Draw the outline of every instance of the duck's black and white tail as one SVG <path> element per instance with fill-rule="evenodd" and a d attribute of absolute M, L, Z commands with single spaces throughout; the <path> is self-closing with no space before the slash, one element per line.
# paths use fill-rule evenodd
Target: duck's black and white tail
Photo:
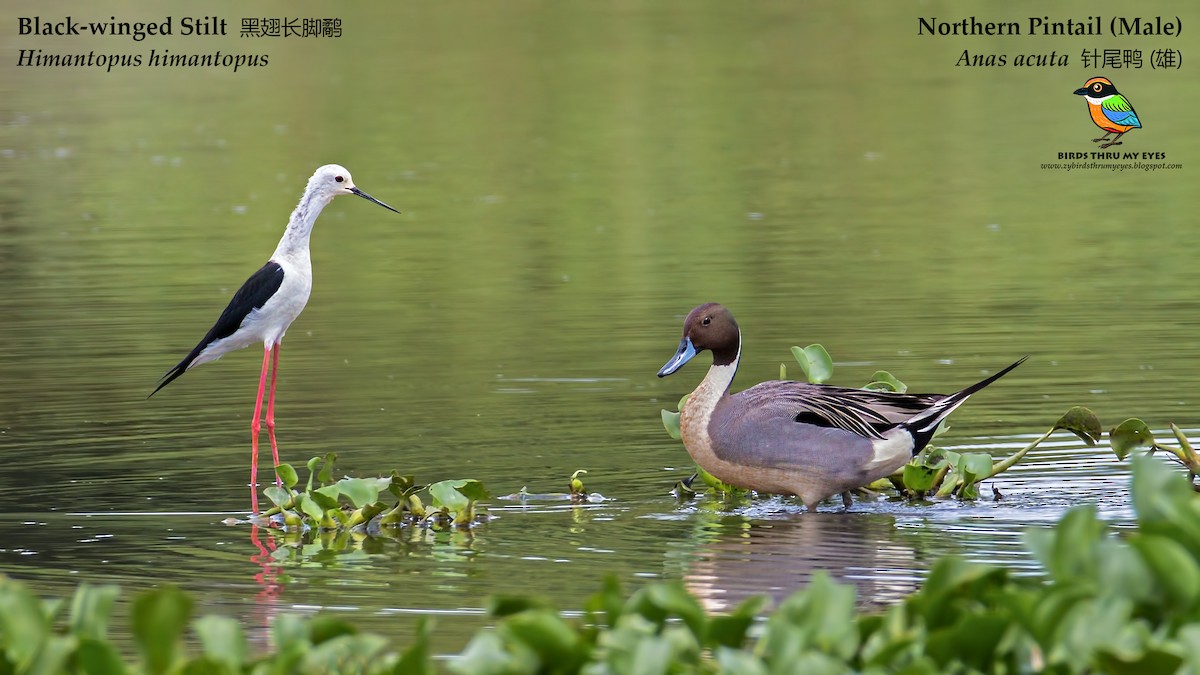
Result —
<path fill-rule="evenodd" d="M 914 437 L 914 455 L 928 444 L 940 423 L 967 400 L 970 396 L 994 382 L 1024 362 L 1029 356 L 1025 356 L 1009 366 L 990 376 L 953 394 L 939 400 L 924 411 L 900 424 Z"/>

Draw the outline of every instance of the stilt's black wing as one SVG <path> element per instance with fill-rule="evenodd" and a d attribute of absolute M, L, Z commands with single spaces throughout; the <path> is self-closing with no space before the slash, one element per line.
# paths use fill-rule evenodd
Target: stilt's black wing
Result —
<path fill-rule="evenodd" d="M 190 353 L 164 375 L 161 382 L 148 398 L 184 373 L 197 356 L 209 345 L 215 341 L 232 335 L 240 326 L 250 312 L 263 306 L 279 290 L 284 278 L 284 271 L 280 265 L 273 261 L 268 261 L 265 265 L 252 275 L 237 291 L 214 325 Z"/>

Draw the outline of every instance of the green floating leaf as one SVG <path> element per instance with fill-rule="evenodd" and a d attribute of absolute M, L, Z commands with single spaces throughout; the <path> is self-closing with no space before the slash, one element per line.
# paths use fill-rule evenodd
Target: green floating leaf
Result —
<path fill-rule="evenodd" d="M 264 489 L 264 494 L 278 507 L 282 509 L 290 505 L 292 501 L 292 495 L 290 491 L 278 486 L 273 485 Z"/>
<path fill-rule="evenodd" d="M 311 500 L 317 504 L 322 510 L 327 511 L 339 509 L 339 503 L 338 498 L 340 494 L 340 488 L 338 484 L 332 484 L 317 489 L 306 495 Z"/>
<path fill-rule="evenodd" d="M 647 585 L 634 592 L 624 606 L 624 615 L 637 614 L 661 628 L 670 617 L 677 617 L 684 622 L 697 640 L 703 639 L 707 628 L 707 617 L 698 600 L 687 592 L 683 585 L 677 582 Z"/>
<path fill-rule="evenodd" d="M 392 672 L 408 675 L 436 675 L 437 671 L 434 667 L 432 659 L 433 654 L 430 639 L 433 632 L 433 622 L 426 617 L 422 617 L 417 621 L 416 630 L 416 637 L 402 653 Z"/>
<path fill-rule="evenodd" d="M 578 477 L 582 474 L 586 474 L 587 470 L 583 469 L 579 469 L 572 474 L 569 480 L 569 490 L 572 495 L 580 495 L 586 493 L 584 482 Z"/>
<path fill-rule="evenodd" d="M 280 479 L 284 486 L 290 490 L 298 484 L 299 480 L 298 475 L 294 467 L 289 464 L 283 463 L 275 467 L 276 474 Z"/>
<path fill-rule="evenodd" d="M 43 613 L 40 600 L 22 584 L 4 577 L 0 575 L 0 645 L 5 647 L 6 654 L 16 668 L 16 672 L 24 672 L 32 663 L 48 634 L 50 626 Z M 0 659 L 0 670 L 7 664 Z M 13 672 L 8 669 L 3 669 L 7 672 Z"/>
<path fill-rule="evenodd" d="M 175 586 L 168 585 L 143 593 L 134 600 L 132 612 L 132 631 L 141 653 L 147 672 L 156 674 L 168 672 L 182 656 L 181 641 L 183 630 L 190 616 L 193 602 L 189 596 Z"/>
<path fill-rule="evenodd" d="M 681 440 L 681 431 L 680 424 L 681 414 L 678 412 L 674 412 L 663 409 L 661 411 L 662 422 L 667 433 L 675 440 Z"/>
<path fill-rule="evenodd" d="M 358 634 L 358 630 L 355 626 L 343 618 L 327 615 L 317 615 L 308 623 L 309 638 L 314 646 L 339 637 Z"/>
<path fill-rule="evenodd" d="M 964 479 L 974 482 L 984 479 L 991 475 L 993 464 L 993 460 L 990 454 L 981 452 L 970 452 L 968 453 L 962 453 L 960 459 Z"/>
<path fill-rule="evenodd" d="M 306 485 L 305 492 L 312 492 L 314 487 L 314 482 L 318 472 L 317 466 L 321 461 L 321 456 L 314 456 L 305 464 L 309 472 L 309 476 Z"/>
<path fill-rule="evenodd" d="M 1173 539 L 1166 536 L 1143 533 L 1139 533 L 1129 539 L 1129 543 L 1137 550 L 1165 592 L 1163 596 L 1171 603 L 1186 609 L 1192 608 L 1200 597 L 1200 565 L 1187 548 Z"/>
<path fill-rule="evenodd" d="M 814 344 L 804 348 L 796 346 L 792 347 L 791 351 L 810 383 L 822 384 L 828 381 L 832 376 L 833 366 L 832 360 L 825 348 L 819 344 Z"/>
<path fill-rule="evenodd" d="M 314 521 L 314 524 L 319 524 L 324 515 L 325 509 L 314 499 L 307 494 L 300 494 L 298 497 L 298 509 Z"/>
<path fill-rule="evenodd" d="M 458 479 L 442 481 L 429 485 L 429 493 L 435 508 L 446 507 L 451 511 L 456 513 L 466 510 L 473 502 L 491 497 L 480 481 L 469 479 Z"/>
<path fill-rule="evenodd" d="M 1137 418 L 1129 418 L 1124 421 L 1109 431 L 1109 442 L 1118 459 L 1123 460 L 1134 450 L 1142 447 L 1153 448 L 1156 442 L 1151 431 L 1144 421 Z"/>
<path fill-rule="evenodd" d="M 1102 425 L 1094 412 L 1084 406 L 1076 406 L 1071 408 L 1055 423 L 1054 428 L 1069 431 L 1075 434 L 1089 446 L 1095 446 L 1102 437 L 1103 433 Z"/>
<path fill-rule="evenodd" d="M 379 497 L 379 486 L 376 480 L 359 478 L 344 478 L 337 483 L 340 493 L 348 497 L 356 508 L 360 508 L 378 501 Z"/>
<path fill-rule="evenodd" d="M 76 648 L 76 641 L 73 637 L 50 634 L 43 642 L 33 662 L 26 672 L 32 675 L 57 675 L 61 673 L 69 672 L 66 666 Z"/>
<path fill-rule="evenodd" d="M 697 465 L 696 467 L 696 473 L 704 484 L 717 491 L 727 494 L 733 495 L 746 493 L 748 490 L 734 486 L 721 480 Z"/>
<path fill-rule="evenodd" d="M 75 653 L 75 658 L 78 665 L 78 672 L 90 675 L 122 675 L 128 671 L 119 653 L 111 642 L 89 638 L 80 638 Z"/>
<path fill-rule="evenodd" d="M 108 623 L 118 592 L 118 587 L 112 585 L 96 586 L 83 582 L 76 590 L 71 603 L 69 625 L 71 633 L 77 637 L 103 641 L 107 636 Z"/>
<path fill-rule="evenodd" d="M 889 391 L 899 393 L 905 393 L 907 390 L 907 385 L 887 371 L 880 370 L 873 374 L 869 383 L 863 387 L 864 389 L 880 391 Z"/>
<path fill-rule="evenodd" d="M 212 615 L 200 618 L 194 622 L 193 627 L 200 640 L 205 656 L 216 663 L 223 664 L 232 672 L 240 672 L 247 656 L 247 645 L 239 622 L 234 618 Z"/>
<path fill-rule="evenodd" d="M 1197 473 L 1197 469 L 1200 468 L 1200 460 L 1186 435 L 1176 424 L 1171 423 L 1170 427 L 1174 436 L 1180 444 L 1184 462 L 1193 473 Z"/>
<path fill-rule="evenodd" d="M 731 614 L 714 616 L 709 619 L 705 643 L 709 645 L 718 645 L 731 648 L 739 648 L 744 645 L 748 633 L 756 618 L 766 605 L 769 600 L 764 596 L 752 596 L 738 605 Z"/>
<path fill-rule="evenodd" d="M 486 609 L 488 616 L 500 618 L 532 610 L 548 610 L 553 611 L 553 606 L 544 598 L 532 595 L 495 595 L 487 598 Z"/>
<path fill-rule="evenodd" d="M 410 494 L 419 490 L 421 488 L 415 484 L 415 479 L 413 475 L 400 475 L 397 471 L 393 471 L 391 475 L 391 480 L 387 490 L 399 500 L 403 500 Z"/>
<path fill-rule="evenodd" d="M 332 452 L 325 454 L 324 462 L 321 469 L 318 473 L 318 479 L 323 485 L 332 482 L 332 475 L 334 464 L 337 457 L 337 453 Z"/>
<path fill-rule="evenodd" d="M 933 488 L 940 470 L 936 467 L 922 464 L 915 464 L 910 462 L 903 467 L 902 480 L 906 488 L 915 493 L 922 494 L 927 492 Z"/>

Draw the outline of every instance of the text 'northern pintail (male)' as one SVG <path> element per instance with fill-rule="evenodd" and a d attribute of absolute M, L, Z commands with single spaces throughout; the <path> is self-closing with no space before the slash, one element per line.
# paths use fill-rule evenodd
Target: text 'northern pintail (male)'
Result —
<path fill-rule="evenodd" d="M 866 485 L 895 472 L 928 444 L 941 421 L 974 394 L 1022 363 L 1027 356 L 993 375 L 954 394 L 905 394 L 785 381 L 767 381 L 733 395 L 728 393 L 740 360 L 741 332 L 730 311 L 718 303 L 708 303 L 695 308 L 686 318 L 678 351 L 657 374 L 665 378 L 706 348 L 713 353 L 713 362 L 705 378 L 689 397 L 681 411 L 680 424 L 683 443 L 696 464 L 719 479 L 736 486 L 769 493 L 795 495 L 813 512 L 822 499 Z"/>

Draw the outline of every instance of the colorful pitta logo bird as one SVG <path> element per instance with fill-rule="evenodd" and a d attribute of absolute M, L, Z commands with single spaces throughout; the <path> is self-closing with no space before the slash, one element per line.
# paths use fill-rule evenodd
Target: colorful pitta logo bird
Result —
<path fill-rule="evenodd" d="M 1126 98 L 1118 92 L 1110 80 L 1103 77 L 1095 77 L 1088 80 L 1084 86 L 1074 91 L 1075 95 L 1085 96 L 1092 121 L 1106 133 L 1101 138 L 1093 139 L 1093 142 L 1108 142 L 1098 146 L 1102 149 L 1121 144 L 1118 139 L 1130 130 L 1142 127 L 1139 118 Z M 1109 141 L 1108 136 L 1113 133 L 1118 134 Z"/>

